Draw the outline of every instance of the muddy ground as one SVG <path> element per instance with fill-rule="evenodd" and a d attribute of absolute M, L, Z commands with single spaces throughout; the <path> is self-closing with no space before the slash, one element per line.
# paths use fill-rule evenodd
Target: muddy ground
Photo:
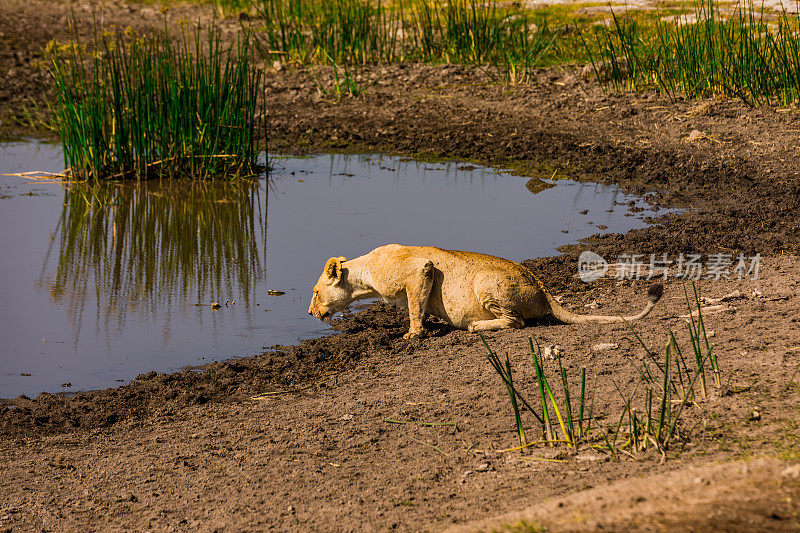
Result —
<path fill-rule="evenodd" d="M 611 259 L 623 253 L 759 253 L 764 256 L 758 280 L 706 281 L 702 293 L 715 298 L 739 289 L 741 296 L 706 318 L 721 364 L 723 387 L 685 410 L 683 439 L 663 457 L 652 451 L 617 458 L 587 448 L 574 455 L 544 447 L 525 454 L 500 451 L 516 444 L 508 398 L 477 337 L 431 322 L 432 336 L 410 344 L 403 340 L 404 314 L 378 305 L 341 320 L 340 334 L 274 350 L 257 357 L 212 364 L 204 373 L 144 374 L 127 386 L 70 397 L 47 395 L 4 402 L 0 409 L 0 530 L 151 529 L 398 529 L 490 528 L 521 522 L 554 530 L 797 530 L 800 526 L 800 345 L 798 316 L 800 164 L 797 158 L 800 117 L 795 108 L 750 108 L 734 101 L 671 101 L 654 94 L 615 94 L 580 76 L 580 66 L 541 70 L 532 84 L 512 87 L 496 83 L 482 70 L 456 66 L 397 65 L 362 69 L 363 97 L 335 99 L 316 90 L 329 82 L 324 71 L 267 68 L 270 147 L 284 152 L 375 151 L 480 162 L 534 174 L 578 176 L 620 184 L 647 195 L 653 206 L 685 206 L 685 214 L 658 219 L 649 228 L 606 237 L 558 256 L 526 262 L 573 311 L 620 314 L 643 305 L 647 283 L 604 279 L 588 285 L 576 279 L 576 253 L 586 246 Z M 46 134 L 36 114 L 44 110 L 48 83 L 36 62 L 49 39 L 65 40 L 71 9 L 85 32 L 98 5 L 44 0 L 0 2 L 0 132 L 4 136 Z M 571 377 L 584 365 L 597 386 L 595 410 L 607 419 L 618 415 L 622 403 L 615 386 L 631 391 L 639 378 L 633 363 L 644 354 L 626 326 L 566 325 L 543 322 L 520 331 L 494 332 L 486 337 L 499 354 L 509 353 L 523 387 L 533 391 L 533 371 L 527 352 L 528 336 L 561 347 Z M 686 345 L 682 284 L 671 279 L 658 309 L 635 327 L 648 345 L 661 348 L 670 327 Z M 105 22 L 142 29 L 161 22 L 158 5 L 107 3 L 102 5 Z M 203 8 L 171 6 L 168 19 L 205 16 Z M 599 343 L 617 343 L 616 349 L 593 350 Z M 429 427 L 419 422 L 455 423 Z"/>

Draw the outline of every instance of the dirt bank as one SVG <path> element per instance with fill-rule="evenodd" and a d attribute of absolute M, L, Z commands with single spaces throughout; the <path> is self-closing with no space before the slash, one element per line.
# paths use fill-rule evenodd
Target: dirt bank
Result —
<path fill-rule="evenodd" d="M 342 320 L 341 334 L 271 351 L 261 356 L 210 365 L 205 373 L 145 374 L 127 386 L 68 398 L 48 394 L 0 405 L 0 455 L 7 472 L 0 481 L 0 527 L 14 530 L 112 528 L 438 529 L 517 511 L 562 497 L 563 507 L 550 505 L 522 518 L 563 530 L 655 528 L 688 523 L 711 527 L 789 530 L 800 526 L 795 468 L 800 456 L 800 408 L 797 300 L 800 168 L 796 155 L 800 119 L 794 110 L 751 109 L 732 101 L 669 101 L 652 94 L 611 94 L 567 68 L 541 71 L 536 84 L 514 87 L 493 84 L 483 71 L 456 66 L 397 65 L 363 69 L 364 97 L 336 101 L 318 93 L 317 84 L 327 83 L 323 71 L 269 71 L 267 94 L 272 147 L 277 151 L 366 150 L 477 161 L 531 173 L 578 175 L 648 193 L 652 205 L 680 205 L 688 210 L 641 230 L 596 240 L 590 248 L 612 259 L 623 253 L 761 253 L 764 257 L 759 280 L 706 281 L 703 294 L 716 298 L 738 289 L 743 296 L 706 320 L 718 350 L 724 386 L 707 400 L 687 407 L 685 447 L 671 451 L 663 464 L 657 454 L 615 459 L 586 449 L 575 457 L 540 448 L 527 455 L 499 451 L 514 445 L 513 418 L 506 394 L 475 336 L 434 324 L 432 336 L 412 344 L 402 340 L 404 314 L 378 306 Z M 42 0 L 10 1 L 0 4 L 1 133 L 30 134 L 23 106 L 43 106 L 47 83 L 35 65 L 39 50 L 52 38 L 65 39 L 67 14 L 74 7 L 85 32 L 94 6 Z M 639 377 L 633 364 L 643 353 L 625 326 L 562 325 L 545 323 L 520 331 L 492 333 L 487 337 L 500 354 L 510 353 L 523 385 L 533 386 L 527 338 L 562 346 L 571 376 L 583 365 L 597 381 L 596 410 L 612 417 L 619 410 L 618 387 L 631 387 Z M 559 257 L 526 261 L 575 312 L 623 313 L 642 305 L 647 282 L 618 282 L 610 277 L 588 285 L 576 278 L 575 249 Z M 663 348 L 667 327 L 686 343 L 682 285 L 670 279 L 662 304 L 636 328 L 650 346 Z M 105 22 L 142 28 L 162 23 L 157 5 L 104 4 Z M 612 483 L 636 477 L 627 492 L 612 484 L 606 508 L 590 499 Z M 167 17 L 204 16 L 201 8 L 172 7 Z M 681 495 L 684 505 L 655 496 L 653 486 Z M 621 510 L 602 521 L 582 517 L 609 508 Z M 770 458 L 745 469 L 737 462 L 755 457 Z M 598 343 L 618 343 L 614 350 L 592 350 Z M 699 477 L 700 492 L 684 490 Z M 455 423 L 429 427 L 418 422 Z M 730 517 L 709 523 L 708 516 Z"/>

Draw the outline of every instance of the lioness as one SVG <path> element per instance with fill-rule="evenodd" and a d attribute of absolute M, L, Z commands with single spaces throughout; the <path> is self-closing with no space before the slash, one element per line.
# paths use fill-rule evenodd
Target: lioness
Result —
<path fill-rule="evenodd" d="M 396 306 L 409 308 L 410 327 L 405 339 L 424 335 L 422 320 L 426 312 L 438 317 L 455 327 L 473 332 L 524 327 L 526 319 L 538 318 L 548 314 L 565 323 L 611 323 L 641 319 L 650 312 L 663 294 L 663 286 L 657 283 L 649 286 L 647 306 L 638 314 L 624 317 L 574 314 L 561 306 L 532 272 L 516 262 L 480 253 L 446 250 L 434 247 L 421 247 L 391 244 L 379 247 L 367 254 L 351 260 L 335 256 L 328 260 L 314 289 L 308 313 L 324 321 L 356 300 L 377 297 Z"/>

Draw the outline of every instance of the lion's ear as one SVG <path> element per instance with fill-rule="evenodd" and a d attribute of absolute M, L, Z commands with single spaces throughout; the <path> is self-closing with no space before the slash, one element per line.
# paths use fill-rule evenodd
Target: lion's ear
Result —
<path fill-rule="evenodd" d="M 341 280 L 342 270 L 341 259 L 336 257 L 331 257 L 326 263 L 324 268 L 324 272 L 329 278 L 338 282 Z"/>
<path fill-rule="evenodd" d="M 345 262 L 346 260 L 346 258 L 342 256 L 338 257 L 338 258 L 340 262 Z"/>

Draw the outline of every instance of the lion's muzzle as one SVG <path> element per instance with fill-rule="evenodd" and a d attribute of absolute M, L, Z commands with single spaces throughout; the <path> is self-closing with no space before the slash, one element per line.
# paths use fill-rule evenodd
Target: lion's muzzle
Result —
<path fill-rule="evenodd" d="M 328 309 L 319 307 L 315 307 L 313 303 L 309 308 L 308 313 L 322 321 L 327 321 L 327 319 L 331 317 L 333 313 Z"/>

